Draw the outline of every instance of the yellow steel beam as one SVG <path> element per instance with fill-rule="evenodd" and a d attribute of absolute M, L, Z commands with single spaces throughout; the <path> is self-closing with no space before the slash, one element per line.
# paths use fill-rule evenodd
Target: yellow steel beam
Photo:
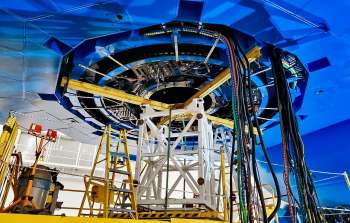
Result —
<path fill-rule="evenodd" d="M 0 137 L 0 160 L 3 162 L 0 162 L 0 185 L 2 184 L 5 179 L 5 176 L 8 171 L 8 168 L 11 156 L 12 153 L 14 148 L 15 142 L 17 138 L 18 128 L 18 124 L 15 117 L 16 116 L 10 115 L 7 120 L 4 126 L 3 125 L 3 130 Z"/>
<path fill-rule="evenodd" d="M 120 101 L 137 105 L 149 105 L 153 108 L 157 110 L 164 110 L 178 108 L 182 108 L 188 105 L 196 98 L 203 98 L 209 94 L 228 80 L 230 79 L 230 73 L 229 68 L 226 68 L 209 83 L 185 102 L 180 104 L 172 105 L 134 95 L 127 93 L 124 91 L 108 87 L 103 87 L 88 83 L 70 79 L 66 78 L 62 78 L 61 86 L 71 89 L 85 92 L 113 99 Z M 231 120 L 223 119 L 217 117 L 211 116 L 207 117 L 215 124 L 220 124 L 233 129 L 233 123 Z M 255 47 L 247 52 L 246 56 L 249 62 L 252 62 L 260 56 L 260 47 Z M 170 118 L 163 118 L 160 123 L 163 124 L 168 122 Z"/>
<path fill-rule="evenodd" d="M 160 102 L 143 98 L 143 97 L 138 96 L 127 93 L 121 90 L 115 89 L 108 87 L 103 87 L 88 83 L 70 79 L 63 78 L 61 82 L 61 86 L 69 88 L 69 89 L 81 91 L 101 96 L 106 97 L 120 101 L 138 105 L 149 105 L 155 109 L 159 110 L 163 110 L 170 109 L 173 105 Z M 230 128 L 233 128 L 233 122 L 230 120 L 220 118 L 214 116 L 208 115 L 208 119 L 212 121 L 215 124 L 223 125 Z"/>
<path fill-rule="evenodd" d="M 191 97 L 182 104 L 180 105 L 176 105 L 177 108 L 182 107 L 184 107 L 188 105 L 196 98 L 203 98 L 209 94 L 224 83 L 229 80 L 231 76 L 229 68 L 226 68 L 226 69 L 219 73 L 211 82 L 207 84 L 203 87 Z M 246 56 L 249 62 L 250 63 L 257 59 L 261 55 L 260 50 L 260 48 L 256 46 L 250 50 L 246 53 Z"/>
<path fill-rule="evenodd" d="M 224 126 L 232 129 L 234 125 L 233 121 L 228 119 L 225 119 L 210 115 L 207 115 L 208 120 L 212 121 L 213 124 L 222 125 Z"/>
<path fill-rule="evenodd" d="M 190 113 L 185 113 L 187 114 L 172 115 L 171 118 L 172 122 L 173 121 L 190 120 L 191 119 L 193 115 Z M 170 120 L 169 116 L 165 116 L 167 117 L 162 117 L 159 122 L 159 125 L 163 125 L 168 124 Z"/>
<path fill-rule="evenodd" d="M 211 122 L 218 125 L 222 125 L 224 126 L 232 129 L 234 126 L 234 122 L 232 120 L 220 118 L 215 116 L 209 115 L 207 115 L 208 120 L 209 120 L 213 121 Z M 258 135 L 258 131 L 256 127 L 253 127 L 253 133 L 256 135 Z"/>
<path fill-rule="evenodd" d="M 224 70 L 215 77 L 211 82 L 207 84 L 203 87 L 191 97 L 182 104 L 176 106 L 177 108 L 181 107 L 185 107 L 191 103 L 195 98 L 203 98 L 209 94 L 224 83 L 228 80 L 230 79 L 230 72 L 229 68 L 227 68 Z"/>
<path fill-rule="evenodd" d="M 70 223 L 164 223 L 164 221 L 158 220 L 145 220 L 123 219 L 107 218 L 81 217 L 74 217 L 56 216 L 42 215 L 20 214 L 0 214 L 0 222 L 7 223 L 9 222 L 14 223 Z"/>
<path fill-rule="evenodd" d="M 152 100 L 148 99 L 135 95 L 129 94 L 124 91 L 108 87 L 103 87 L 88 83 L 76 80 L 66 78 L 62 78 L 61 85 L 63 87 L 69 88 L 69 89 L 81 91 L 113 99 L 120 101 L 137 105 L 149 105 L 153 108 L 157 110 L 164 110 L 169 109 L 172 105 Z"/>
<path fill-rule="evenodd" d="M 139 220 L 131 219 L 106 218 L 88 217 L 75 217 L 57 216 L 43 215 L 21 214 L 8 214 L 0 213 L 0 222 L 4 222 L 19 223 L 48 223 L 46 222 L 55 223 L 87 223 L 85 222 L 92 223 L 165 223 L 164 219 L 160 220 L 152 219 L 137 219 Z M 191 219 L 184 217 L 186 218 L 170 218 L 170 223 L 215 223 L 224 222 L 219 220 L 199 219 Z M 206 214 L 204 211 L 204 214 L 200 213 L 201 217 L 203 218 L 210 217 L 214 217 L 218 215 L 213 212 L 212 214 Z M 183 213 L 186 215 L 186 212 Z"/>
<path fill-rule="evenodd" d="M 256 46 L 254 47 L 247 52 L 245 56 L 247 57 L 249 63 L 253 62 L 254 61 L 261 56 L 261 54 L 260 47 Z"/>
<path fill-rule="evenodd" d="M 168 104 L 148 99 L 135 95 L 130 94 L 125 92 L 121 90 L 115 89 L 108 87 L 103 87 L 88 83 L 70 79 L 63 78 L 61 82 L 61 86 L 74 90 L 76 90 L 101 96 L 113 99 L 120 101 L 137 105 L 149 105 L 153 108 L 157 110 L 166 110 L 175 107 L 171 104 Z M 212 121 L 213 123 L 218 125 L 222 125 L 229 128 L 233 128 L 233 121 L 231 120 L 225 119 L 210 115 L 207 115 L 208 119 Z M 163 124 L 170 120 L 166 118 L 160 122 Z M 179 119 L 177 116 L 175 119 Z M 181 117 L 182 119 L 187 117 Z"/>

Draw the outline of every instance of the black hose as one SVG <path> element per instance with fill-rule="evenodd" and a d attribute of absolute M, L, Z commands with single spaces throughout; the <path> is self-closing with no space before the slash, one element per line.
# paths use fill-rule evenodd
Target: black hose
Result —
<path fill-rule="evenodd" d="M 292 107 L 290 93 L 288 90 L 288 84 L 286 79 L 281 61 L 281 58 L 283 54 L 281 50 L 274 48 L 270 45 L 271 55 L 271 59 L 275 69 L 275 82 L 276 88 L 279 92 L 278 98 L 280 106 L 282 139 L 286 144 L 289 162 L 293 164 L 292 169 L 294 172 L 298 188 L 298 192 L 300 201 L 301 216 L 308 222 L 322 222 L 322 217 L 317 207 L 318 203 L 317 195 L 315 189 L 311 176 L 304 159 L 304 148 L 300 134 L 296 118 Z"/>
<path fill-rule="evenodd" d="M 245 105 L 248 118 L 247 118 L 249 126 L 249 131 L 251 135 L 252 139 L 252 146 L 251 150 L 252 154 L 251 153 L 252 163 L 252 168 L 254 180 L 257 188 L 257 190 L 260 200 L 263 216 L 263 222 L 266 223 L 268 222 L 264 197 L 260 181 L 257 170 L 256 155 L 256 139 L 254 135 L 253 127 L 248 107 L 246 90 L 245 86 L 243 86 L 243 90 L 244 92 L 243 97 L 244 105 Z M 246 60 L 245 62 L 246 62 L 247 67 L 244 67 L 244 63 L 239 56 L 239 61 L 245 72 L 243 76 L 245 77 L 243 82 L 244 84 L 248 81 L 249 84 L 249 90 L 248 92 L 250 103 L 252 103 L 252 94 L 251 89 L 250 76 L 249 63 L 244 53 L 240 52 Z M 236 45 L 238 49 L 241 49 L 238 41 L 237 40 L 235 45 Z M 249 77 L 248 78 L 248 80 L 245 78 Z M 237 54 L 239 53 L 237 50 Z"/>
<path fill-rule="evenodd" d="M 236 140 L 235 135 L 235 129 L 233 129 L 232 134 L 233 138 L 232 143 L 231 155 L 230 160 L 230 178 L 229 182 L 230 186 L 230 209 L 230 223 L 233 223 L 232 207 L 233 207 L 233 175 L 232 177 L 234 162 L 235 144 Z"/>
<path fill-rule="evenodd" d="M 253 120 L 257 129 L 260 144 L 266 161 L 274 182 L 276 191 L 277 201 L 276 205 L 274 209 L 268 217 L 267 220 L 269 222 L 274 219 L 275 215 L 276 216 L 277 212 L 280 207 L 282 198 L 281 197 L 281 193 L 279 184 L 278 179 L 273 168 L 269 155 L 266 149 L 259 124 L 257 120 L 256 114 L 257 113 L 253 112 Z M 248 72 L 248 80 L 249 98 L 251 104 L 253 102 L 252 97 L 252 91 L 250 77 L 249 61 L 248 60 L 239 44 L 236 45 L 243 56 L 245 62 L 248 66 L 247 70 Z M 256 165 L 255 148 L 252 152 L 253 165 L 253 169 L 254 179 L 256 176 L 254 175 L 257 175 L 256 170 Z"/>

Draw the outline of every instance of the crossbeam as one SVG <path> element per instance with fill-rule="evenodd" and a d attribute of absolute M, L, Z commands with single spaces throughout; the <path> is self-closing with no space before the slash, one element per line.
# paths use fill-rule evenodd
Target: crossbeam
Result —
<path fill-rule="evenodd" d="M 228 128 L 233 129 L 234 124 L 232 120 L 225 119 L 210 115 L 207 115 L 208 120 L 210 120 L 213 124 L 222 125 Z"/>
<path fill-rule="evenodd" d="M 224 83 L 230 79 L 231 77 L 229 68 L 226 68 L 221 72 L 210 82 L 204 86 L 197 92 L 185 102 L 183 104 L 175 105 L 176 108 L 181 108 L 185 107 L 191 103 L 195 98 L 203 98 L 219 87 Z M 260 48 L 256 46 L 247 52 L 246 55 L 247 58 L 249 63 L 250 63 L 257 59 L 261 55 L 260 52 Z"/>
<path fill-rule="evenodd" d="M 62 78 L 61 87 L 65 87 L 74 90 L 76 90 L 101 96 L 120 101 L 137 105 L 149 105 L 153 108 L 157 110 L 165 110 L 170 109 L 173 105 L 156 101 L 149 99 L 144 98 L 139 96 L 130 94 L 124 91 L 108 87 L 103 87 L 93 84 L 76 80 L 66 78 Z"/>
<path fill-rule="evenodd" d="M 76 80 L 66 78 L 62 78 L 61 87 L 65 87 L 74 90 L 76 90 L 113 99 L 120 101 L 137 105 L 149 105 L 153 108 L 157 110 L 165 110 L 170 109 L 173 105 L 160 102 L 148 99 L 135 95 L 129 94 L 124 91 L 108 87 L 103 87 L 88 83 Z M 209 115 L 208 119 L 212 121 L 214 124 L 223 125 L 230 128 L 233 128 L 233 122 L 230 120 L 224 119 L 217 117 Z"/>

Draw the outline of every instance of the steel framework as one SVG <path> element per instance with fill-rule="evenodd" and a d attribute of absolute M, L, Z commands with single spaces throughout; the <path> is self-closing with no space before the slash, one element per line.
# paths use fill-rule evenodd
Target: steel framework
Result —
<path fill-rule="evenodd" d="M 214 156 L 219 157 L 220 150 L 215 149 L 212 125 L 207 116 L 204 110 L 203 99 L 195 99 L 186 108 L 171 110 L 171 117 L 185 116 L 190 118 L 183 122 L 183 126 L 174 128 L 164 125 L 157 126 L 154 120 L 164 117 L 169 116 L 169 111 L 155 111 L 149 106 L 143 106 L 144 111 L 141 115 L 140 120 L 138 144 L 138 150 L 135 174 L 135 179 L 139 182 L 138 191 L 138 204 L 149 209 L 158 211 L 182 209 L 201 209 L 219 211 L 219 207 L 226 207 L 226 205 L 217 205 L 221 199 L 216 199 L 223 196 L 217 193 L 220 183 L 218 180 L 220 168 L 218 168 L 219 164 L 215 167 Z"/>

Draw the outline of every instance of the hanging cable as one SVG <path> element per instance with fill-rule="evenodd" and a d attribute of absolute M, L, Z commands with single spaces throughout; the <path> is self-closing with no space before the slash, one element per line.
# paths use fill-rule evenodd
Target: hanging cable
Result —
<path fill-rule="evenodd" d="M 252 120 L 256 122 L 256 114 L 254 110 L 253 103 L 251 83 L 250 76 L 250 65 L 248 60 L 240 45 L 238 40 L 234 37 L 236 47 L 235 50 L 236 50 L 236 54 L 240 54 L 243 59 L 239 59 L 239 61 L 242 67 L 244 67 L 244 73 L 243 77 L 245 77 L 244 84 L 249 86 L 247 87 L 249 88 L 243 87 L 245 93 L 244 96 L 244 102 L 246 107 L 247 107 L 249 114 L 247 119 L 248 121 L 249 131 L 251 135 L 252 141 L 251 155 L 252 161 L 252 167 L 253 175 L 257 190 L 260 200 L 263 217 L 263 222 L 268 222 L 268 220 L 266 212 L 266 207 L 262 189 L 259 177 L 258 176 L 256 157 L 256 138 L 254 135 L 253 126 L 254 128 Z M 247 100 L 245 99 L 249 98 L 249 102 L 251 107 L 251 111 L 249 111 L 249 106 Z M 257 122 L 256 125 L 257 126 Z"/>
<path fill-rule="evenodd" d="M 271 56 L 272 69 L 274 77 L 274 81 L 276 88 L 279 112 L 280 112 L 280 119 L 284 167 L 284 180 L 287 191 L 290 215 L 292 216 L 292 222 L 296 222 L 296 211 L 300 212 L 300 216 L 303 222 L 317 223 L 324 221 L 318 209 L 318 199 L 312 178 L 309 170 L 305 162 L 304 155 L 304 146 L 299 131 L 297 122 L 292 105 L 288 82 L 287 82 L 282 63 L 283 52 L 273 46 L 269 46 L 270 58 Z M 297 186 L 298 196 L 296 200 L 293 195 L 289 182 L 291 176 L 288 174 L 292 172 Z M 298 201 L 298 210 L 296 210 L 293 201 Z"/>

